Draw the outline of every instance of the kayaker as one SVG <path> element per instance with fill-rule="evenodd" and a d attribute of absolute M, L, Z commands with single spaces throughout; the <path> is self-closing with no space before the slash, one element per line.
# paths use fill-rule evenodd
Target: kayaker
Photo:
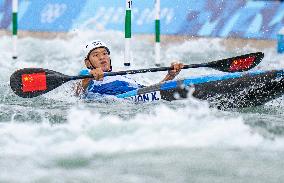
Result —
<path fill-rule="evenodd" d="M 123 93 L 143 87 L 143 85 L 141 85 L 133 79 L 128 76 L 123 76 L 119 75 L 115 76 L 108 76 L 104 77 L 104 72 L 111 72 L 112 68 L 110 55 L 110 51 L 106 44 L 100 40 L 96 40 L 86 45 L 85 52 L 86 50 L 85 65 L 88 68 L 81 71 L 79 75 L 87 75 L 92 74 L 94 77 L 94 79 L 90 78 L 84 79 L 78 83 L 76 90 L 76 95 L 85 94 L 93 93 L 91 94 L 110 95 L 115 95 Z M 183 63 L 172 63 L 171 66 L 173 69 L 169 71 L 165 77 L 161 82 L 162 82 L 174 79 L 179 73 L 183 67 Z"/>

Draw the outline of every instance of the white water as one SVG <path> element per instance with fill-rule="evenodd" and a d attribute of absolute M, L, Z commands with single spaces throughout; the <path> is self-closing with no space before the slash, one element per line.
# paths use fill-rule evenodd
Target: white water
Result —
<path fill-rule="evenodd" d="M 281 100 L 274 101 L 264 107 L 240 111 L 220 111 L 209 107 L 207 103 L 196 100 L 192 98 L 184 101 L 166 102 L 151 104 L 136 105 L 119 101 L 106 101 L 106 103 L 87 103 L 72 96 L 71 88 L 72 83 L 66 84 L 43 96 L 33 99 L 22 99 L 14 95 L 9 87 L 9 76 L 17 69 L 25 67 L 41 67 L 57 71 L 69 75 L 76 75 L 83 66 L 84 54 L 80 51 L 85 42 L 95 39 L 101 39 L 110 44 L 113 67 L 117 69 L 124 69 L 122 65 L 124 45 L 122 33 L 116 32 L 97 33 L 91 32 L 73 32 L 68 39 L 45 40 L 33 38 L 23 38 L 19 40 L 19 58 L 16 62 L 11 59 L 11 39 L 7 37 L 0 37 L 0 66 L 1 90 L 0 141 L 0 182 L 118 182 L 174 182 L 188 182 L 192 180 L 202 180 L 196 182 L 212 182 L 225 179 L 229 182 L 234 182 L 233 175 L 245 182 L 278 182 L 283 179 L 284 174 L 281 170 L 284 146 L 283 129 L 283 105 Z M 255 69 L 267 69 L 284 68 L 284 56 L 278 55 L 274 49 L 257 50 L 249 47 L 228 51 L 217 38 L 210 41 L 202 38 L 198 40 L 168 43 L 162 48 L 162 63 L 168 66 L 172 60 L 179 59 L 188 64 L 210 61 L 256 51 L 262 51 L 266 54 L 261 64 Z M 154 67 L 153 43 L 136 37 L 133 45 L 134 61 L 131 68 L 143 68 Z M 132 76 L 143 84 L 150 85 L 158 82 L 165 76 L 165 72 L 141 74 Z M 210 69 L 200 69 L 183 70 L 179 78 L 195 75 L 221 73 Z M 195 173 L 188 175 L 188 168 L 196 168 Z M 271 166 L 265 180 L 263 172 Z M 256 179 L 248 178 L 251 172 Z M 248 166 L 252 164 L 257 165 L 261 162 L 262 166 Z M 146 169 L 141 170 L 141 166 Z"/>

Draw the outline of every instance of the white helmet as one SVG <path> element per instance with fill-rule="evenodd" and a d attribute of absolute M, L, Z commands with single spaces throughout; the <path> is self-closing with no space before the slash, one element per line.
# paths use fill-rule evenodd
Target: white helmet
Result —
<path fill-rule="evenodd" d="M 109 55 L 110 53 L 110 51 L 106 44 L 100 40 L 96 40 L 92 41 L 85 46 L 85 51 L 88 58 L 89 53 L 93 50 L 97 48 L 105 48 L 107 51 Z"/>

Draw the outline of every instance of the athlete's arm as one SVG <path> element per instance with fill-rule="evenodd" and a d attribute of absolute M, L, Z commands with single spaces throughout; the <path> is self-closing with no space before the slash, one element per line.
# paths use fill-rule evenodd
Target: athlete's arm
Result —
<path fill-rule="evenodd" d="M 174 68 L 170 70 L 169 70 L 166 76 L 165 77 L 161 82 L 168 81 L 168 80 L 172 80 L 179 74 L 181 70 L 184 66 L 184 64 L 180 63 L 173 63 L 171 64 L 171 68 Z"/>
<path fill-rule="evenodd" d="M 78 96 L 85 92 L 86 88 L 87 88 L 89 83 L 92 79 L 93 78 L 88 78 L 84 79 L 81 79 L 83 80 L 79 82 L 77 83 L 76 83 L 74 88 L 75 90 L 75 95 Z"/>

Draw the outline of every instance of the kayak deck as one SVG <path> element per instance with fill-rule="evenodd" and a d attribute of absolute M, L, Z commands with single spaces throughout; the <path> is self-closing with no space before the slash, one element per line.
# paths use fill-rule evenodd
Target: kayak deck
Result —
<path fill-rule="evenodd" d="M 219 108 L 240 108 L 257 106 L 262 105 L 272 100 L 282 96 L 284 93 L 284 70 L 274 70 L 270 71 L 257 71 L 242 73 L 234 73 L 222 75 L 214 75 L 197 77 L 174 81 L 170 81 L 129 92 L 116 96 L 119 98 L 131 98 L 135 101 L 144 101 L 148 98 L 151 102 L 151 95 L 158 95 L 154 100 L 160 98 L 164 100 L 172 101 L 181 98 L 187 98 L 189 91 L 193 90 L 192 95 L 196 98 L 203 100 L 207 100 L 212 106 Z"/>

